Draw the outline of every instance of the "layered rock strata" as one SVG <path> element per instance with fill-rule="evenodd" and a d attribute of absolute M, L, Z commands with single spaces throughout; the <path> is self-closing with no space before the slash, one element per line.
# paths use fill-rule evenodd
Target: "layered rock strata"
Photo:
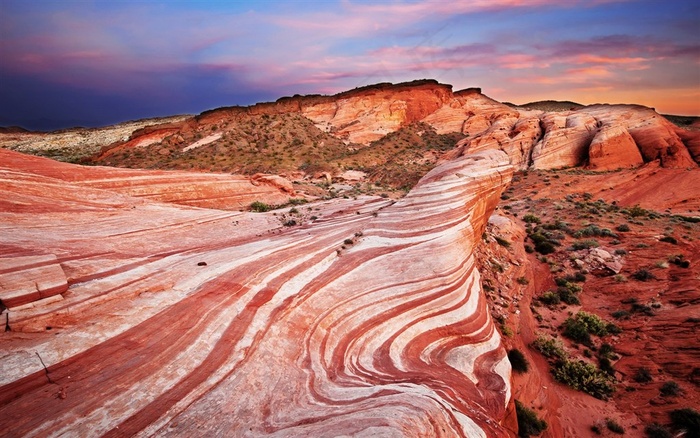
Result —
<path fill-rule="evenodd" d="M 510 367 L 486 306 L 474 260 L 474 246 L 514 169 L 501 151 L 487 151 L 445 163 L 426 175 L 412 192 L 396 203 L 379 197 L 330 200 L 312 207 L 317 218 L 295 227 L 284 227 L 277 215 L 205 210 L 155 203 L 102 189 L 89 188 L 96 198 L 90 207 L 66 214 L 59 209 L 64 202 L 74 207 L 86 193 L 79 179 L 57 188 L 55 178 L 21 173 L 35 185 L 35 199 L 63 190 L 52 211 L 2 210 L 2 252 L 10 258 L 45 253 L 56 254 L 71 286 L 60 301 L 10 312 L 11 331 L 3 334 L 4 353 L 0 365 L 0 427 L 18 435 L 94 435 L 365 436 L 510 436 L 514 427 L 510 413 Z M 22 191 L 2 190 L 5 205 L 25 200 Z M 49 368 L 43 369 L 37 353 Z"/>

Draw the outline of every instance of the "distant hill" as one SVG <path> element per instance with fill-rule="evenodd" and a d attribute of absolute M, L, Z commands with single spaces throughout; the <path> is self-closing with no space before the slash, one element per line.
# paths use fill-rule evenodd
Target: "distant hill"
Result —
<path fill-rule="evenodd" d="M 508 102 L 504 102 L 505 104 L 514 108 L 524 108 L 530 110 L 539 110 L 549 112 L 555 112 L 568 111 L 583 108 L 585 105 L 570 101 L 543 100 L 519 105 Z"/>

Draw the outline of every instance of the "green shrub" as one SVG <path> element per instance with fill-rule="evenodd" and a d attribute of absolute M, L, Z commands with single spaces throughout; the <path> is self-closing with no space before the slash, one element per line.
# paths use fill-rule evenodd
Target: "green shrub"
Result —
<path fill-rule="evenodd" d="M 515 402 L 518 425 L 519 432 L 518 436 L 523 438 L 539 435 L 547 428 L 547 423 L 543 420 L 538 418 L 536 413 L 522 404 L 522 403 L 517 400 Z"/>
<path fill-rule="evenodd" d="M 567 288 L 558 288 L 557 293 L 561 301 L 569 305 L 577 305 L 581 303 L 577 295 L 571 289 Z"/>
<path fill-rule="evenodd" d="M 249 207 L 250 210 L 256 212 L 265 212 L 269 211 L 273 209 L 273 207 L 265 203 L 258 201 L 254 201 L 256 202 L 251 203 Z"/>
<path fill-rule="evenodd" d="M 623 426 L 622 426 L 613 419 L 607 418 L 606 421 L 606 425 L 609 430 L 614 433 L 619 434 L 624 434 L 624 430 Z"/>
<path fill-rule="evenodd" d="M 590 334 L 587 329 L 585 325 L 580 321 L 574 318 L 570 317 L 564 321 L 562 326 L 563 330 L 562 334 L 566 337 L 578 343 L 586 345 L 592 345 Z"/>
<path fill-rule="evenodd" d="M 630 217 L 638 217 L 647 216 L 649 212 L 646 210 L 642 208 L 637 205 L 635 205 L 635 206 L 622 211 L 625 214 Z"/>
<path fill-rule="evenodd" d="M 532 214 L 527 214 L 523 216 L 522 220 L 527 223 L 531 223 L 538 224 L 541 222 L 540 218 Z"/>
<path fill-rule="evenodd" d="M 517 283 L 521 285 L 525 285 L 529 284 L 529 282 L 526 277 L 520 277 L 516 280 L 517 282 Z"/>
<path fill-rule="evenodd" d="M 626 232 L 630 231 L 630 228 L 628 224 L 621 224 L 616 227 L 616 230 L 620 232 Z"/>
<path fill-rule="evenodd" d="M 514 348 L 508 351 L 508 358 L 511 364 L 513 370 L 520 374 L 528 372 L 529 368 L 529 364 L 523 353 L 519 350 Z"/>
<path fill-rule="evenodd" d="M 545 357 L 549 358 L 562 360 L 566 359 L 567 355 L 561 343 L 553 338 L 547 339 L 541 336 L 532 343 L 533 347 L 542 353 Z"/>
<path fill-rule="evenodd" d="M 498 236 L 495 236 L 495 239 L 498 244 L 503 247 L 508 248 L 511 246 L 511 243 L 505 239 Z"/>
<path fill-rule="evenodd" d="M 674 410 L 669 413 L 674 429 L 681 431 L 685 431 L 685 438 L 700 438 L 700 413 L 692 408 L 683 408 Z"/>
<path fill-rule="evenodd" d="M 576 320 L 581 322 L 586 328 L 589 333 L 599 336 L 605 336 L 608 332 L 608 323 L 596 315 L 594 314 L 583 311 L 579 311 L 575 316 Z"/>
<path fill-rule="evenodd" d="M 599 370 L 594 366 L 582 361 L 563 361 L 556 366 L 551 372 L 556 380 L 573 388 L 587 393 L 597 398 L 605 400 L 614 392 L 613 379 L 607 374 Z"/>
<path fill-rule="evenodd" d="M 539 297 L 539 300 L 543 303 L 547 305 L 555 305 L 560 304 L 561 300 L 559 294 L 552 291 L 548 291 Z"/>
<path fill-rule="evenodd" d="M 594 224 L 591 224 L 578 231 L 573 234 L 573 237 L 579 238 L 582 237 L 589 237 L 593 236 L 604 237 L 619 237 L 609 229 L 605 228 L 601 228 Z"/>
<path fill-rule="evenodd" d="M 574 242 L 572 245 L 573 250 L 579 250 L 588 249 L 596 247 L 600 246 L 599 245 L 598 241 L 594 239 L 586 239 L 586 240 Z"/>
<path fill-rule="evenodd" d="M 545 242 L 540 242 L 535 244 L 535 250 L 541 254 L 545 255 L 553 253 L 556 251 L 556 246 L 549 241 L 543 241 Z"/>

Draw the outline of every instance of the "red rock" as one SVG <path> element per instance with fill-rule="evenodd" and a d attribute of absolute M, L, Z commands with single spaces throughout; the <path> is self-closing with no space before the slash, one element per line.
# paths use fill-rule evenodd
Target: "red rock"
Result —
<path fill-rule="evenodd" d="M 273 433 L 286 436 L 412 434 L 430 436 L 509 436 L 510 366 L 486 306 L 472 254 L 488 219 L 513 171 L 504 152 L 487 151 L 450 161 L 434 169 L 405 197 L 396 202 L 378 197 L 330 200 L 314 205 L 320 220 L 284 228 L 276 211 L 262 214 L 193 209 L 124 195 L 127 180 L 145 187 L 152 177 L 158 184 L 165 176 L 160 172 L 121 172 L 103 168 L 73 169 L 68 181 L 30 172 L 59 175 L 61 166 L 44 159 L 27 159 L 7 153 L 2 169 L 19 185 L 4 182 L 2 200 L 9 205 L 32 196 L 32 202 L 16 210 L 0 210 L 4 236 L 0 250 L 9 257 L 41 249 L 61 256 L 73 282 L 61 301 L 12 311 L 12 331 L 4 334 L 0 378 L 0 427 L 16 434 L 193 435 L 260 435 Z M 65 396 L 47 397 L 47 375 L 33 352 L 38 352 L 48 368 L 48 376 L 62 388 Z"/>
<path fill-rule="evenodd" d="M 534 147 L 532 153 L 532 164 L 534 168 L 545 169 L 580 166 L 585 162 L 588 154 L 588 147 L 597 129 L 597 122 L 595 118 L 582 112 L 575 112 L 570 114 L 550 113 L 543 116 L 541 120 L 544 126 L 544 137 Z"/>
<path fill-rule="evenodd" d="M 26 256 L 0 259 L 0 301 L 9 309 L 63 293 L 68 290 L 66 275 L 53 254 L 46 256 Z"/>
<path fill-rule="evenodd" d="M 607 126 L 600 129 L 595 135 L 589 149 L 588 156 L 589 160 L 588 167 L 594 170 L 612 170 L 629 167 L 637 167 L 645 163 L 634 140 L 624 127 L 616 126 Z"/>

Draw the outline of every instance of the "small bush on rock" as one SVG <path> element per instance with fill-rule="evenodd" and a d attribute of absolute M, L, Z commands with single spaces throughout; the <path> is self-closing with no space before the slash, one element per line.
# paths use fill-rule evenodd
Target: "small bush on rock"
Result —
<path fill-rule="evenodd" d="M 508 358 L 514 371 L 520 373 L 524 373 L 528 372 L 529 368 L 529 364 L 523 353 L 519 350 L 514 348 L 508 351 Z"/>
<path fill-rule="evenodd" d="M 556 380 L 573 388 L 587 393 L 599 399 L 605 400 L 614 392 L 613 379 L 607 374 L 599 370 L 594 366 L 583 361 L 564 361 L 554 368 L 552 374 Z"/>
<path fill-rule="evenodd" d="M 532 410 L 528 408 L 517 400 L 515 402 L 519 433 L 518 436 L 525 438 L 535 435 L 540 435 L 547 427 L 547 423 L 543 420 L 538 418 L 537 414 Z"/>

